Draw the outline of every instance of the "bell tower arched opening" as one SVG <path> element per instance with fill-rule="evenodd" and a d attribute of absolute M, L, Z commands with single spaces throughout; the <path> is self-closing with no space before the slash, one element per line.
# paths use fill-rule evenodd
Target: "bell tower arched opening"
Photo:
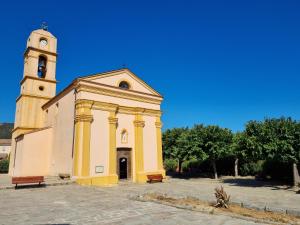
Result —
<path fill-rule="evenodd" d="M 39 78 L 44 78 L 46 77 L 47 67 L 47 58 L 45 57 L 46 56 L 40 55 L 38 61 L 38 69 L 37 73 Z"/>

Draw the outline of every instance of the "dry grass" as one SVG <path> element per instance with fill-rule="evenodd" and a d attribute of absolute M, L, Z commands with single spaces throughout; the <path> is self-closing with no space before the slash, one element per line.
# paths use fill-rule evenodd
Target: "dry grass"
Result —
<path fill-rule="evenodd" d="M 250 218 L 258 220 L 280 223 L 296 224 L 300 224 L 300 218 L 285 214 L 281 213 L 269 212 L 265 211 L 261 211 L 253 209 L 244 208 L 239 205 L 235 204 L 231 204 L 228 209 L 224 208 L 215 208 L 213 203 L 204 202 L 195 198 L 187 197 L 189 198 L 175 198 L 169 197 L 165 195 L 155 194 L 149 194 L 143 195 L 143 200 L 150 201 L 160 202 L 160 203 L 174 206 L 179 207 L 187 207 L 185 206 L 191 207 L 191 209 L 196 211 L 207 212 L 211 214 L 220 213 L 225 214 L 229 214 L 232 216 L 241 216 Z"/>

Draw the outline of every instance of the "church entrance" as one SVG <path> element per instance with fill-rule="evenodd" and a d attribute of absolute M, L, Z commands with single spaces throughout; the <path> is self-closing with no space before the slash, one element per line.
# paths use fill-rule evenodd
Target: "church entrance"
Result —
<path fill-rule="evenodd" d="M 119 159 L 119 178 L 122 179 L 127 179 L 127 158 L 122 157 L 122 158 Z"/>
<path fill-rule="evenodd" d="M 120 179 L 124 180 L 127 179 L 131 179 L 131 152 L 132 154 L 131 148 L 117 148 L 117 171 L 119 178 Z"/>

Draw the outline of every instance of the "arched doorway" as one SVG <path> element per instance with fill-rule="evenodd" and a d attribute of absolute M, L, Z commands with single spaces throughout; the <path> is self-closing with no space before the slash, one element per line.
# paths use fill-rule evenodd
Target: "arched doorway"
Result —
<path fill-rule="evenodd" d="M 119 159 L 119 179 L 127 179 L 127 158 L 123 157 Z"/>

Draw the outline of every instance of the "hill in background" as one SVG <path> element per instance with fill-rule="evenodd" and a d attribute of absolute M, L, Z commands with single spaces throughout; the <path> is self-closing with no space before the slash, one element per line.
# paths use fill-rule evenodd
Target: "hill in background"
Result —
<path fill-rule="evenodd" d="M 12 131 L 14 127 L 14 123 L 0 123 L 0 139 L 11 139 L 12 135 Z"/>

